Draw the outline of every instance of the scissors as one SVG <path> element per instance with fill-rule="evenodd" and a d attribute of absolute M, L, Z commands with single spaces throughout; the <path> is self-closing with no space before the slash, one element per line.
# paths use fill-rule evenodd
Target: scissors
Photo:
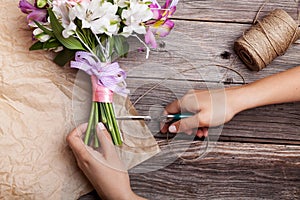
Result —
<path fill-rule="evenodd" d="M 149 116 L 120 116 L 115 118 L 118 120 L 140 120 L 149 121 L 153 120 L 166 123 L 170 122 L 174 120 L 179 120 L 185 118 L 191 117 L 194 114 L 190 113 L 182 113 L 177 114 L 170 114 L 157 117 L 152 117 L 148 115 Z"/>

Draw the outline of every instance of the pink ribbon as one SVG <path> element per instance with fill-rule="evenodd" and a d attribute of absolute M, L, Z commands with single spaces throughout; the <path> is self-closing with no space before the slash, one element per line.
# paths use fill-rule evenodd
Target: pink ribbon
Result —
<path fill-rule="evenodd" d="M 93 87 L 93 101 L 102 102 L 112 102 L 113 91 L 114 92 L 120 95 L 125 96 L 130 92 L 126 88 L 126 84 L 125 80 L 126 76 L 126 72 L 120 68 L 117 62 L 112 63 L 108 64 L 106 63 L 102 63 L 92 54 L 88 52 L 80 51 L 75 53 L 75 61 L 71 61 L 71 68 L 76 68 L 84 71 L 91 76 L 92 83 Z"/>

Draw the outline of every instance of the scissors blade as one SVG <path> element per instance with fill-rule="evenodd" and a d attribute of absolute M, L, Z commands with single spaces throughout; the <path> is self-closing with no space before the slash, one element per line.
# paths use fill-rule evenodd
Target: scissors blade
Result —
<path fill-rule="evenodd" d="M 150 116 L 121 116 L 115 118 L 118 120 L 142 120 L 149 121 L 153 120 L 167 122 L 174 119 L 177 120 L 184 118 L 186 118 L 191 116 L 193 115 L 189 113 L 187 114 L 177 114 L 171 115 L 173 114 L 165 115 L 161 116 L 157 118 L 153 118 Z"/>
<path fill-rule="evenodd" d="M 120 116 L 115 118 L 118 120 L 145 120 L 145 121 L 153 119 L 150 117 L 152 116 Z"/>

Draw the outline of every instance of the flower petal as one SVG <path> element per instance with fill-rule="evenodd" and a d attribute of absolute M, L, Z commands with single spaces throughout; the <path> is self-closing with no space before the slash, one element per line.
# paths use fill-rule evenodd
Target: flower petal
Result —
<path fill-rule="evenodd" d="M 145 35 L 145 43 L 147 44 L 151 44 L 149 45 L 153 48 L 157 48 L 157 45 L 155 37 L 153 33 L 150 29 L 148 29 L 146 34 Z"/>
<path fill-rule="evenodd" d="M 44 9 L 38 9 L 28 14 L 27 19 L 29 21 L 47 22 L 47 11 Z"/>
<path fill-rule="evenodd" d="M 19 5 L 19 7 L 23 13 L 29 14 L 31 12 L 35 10 L 36 10 L 38 9 L 27 1 L 25 0 L 20 0 Z"/>
<path fill-rule="evenodd" d="M 154 3 L 150 4 L 150 6 L 149 6 L 153 14 L 153 19 L 157 19 L 158 20 L 162 18 L 161 9 L 160 11 L 160 6 L 156 4 L 152 4 Z"/>
<path fill-rule="evenodd" d="M 169 19 L 164 22 L 163 21 L 159 21 L 154 24 L 155 25 L 150 27 L 150 28 L 152 32 L 156 35 L 160 37 L 164 37 L 168 35 L 174 26 L 174 22 L 173 22 Z"/>

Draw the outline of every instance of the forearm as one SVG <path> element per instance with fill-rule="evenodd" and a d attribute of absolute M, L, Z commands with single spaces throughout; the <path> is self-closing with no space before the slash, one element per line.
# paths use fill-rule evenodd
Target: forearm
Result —
<path fill-rule="evenodd" d="M 294 68 L 281 73 L 276 74 L 243 86 L 228 90 L 227 93 L 233 97 L 233 103 L 235 103 L 237 112 L 248 109 L 265 105 L 283 103 L 289 102 L 300 101 L 300 66 Z"/>

